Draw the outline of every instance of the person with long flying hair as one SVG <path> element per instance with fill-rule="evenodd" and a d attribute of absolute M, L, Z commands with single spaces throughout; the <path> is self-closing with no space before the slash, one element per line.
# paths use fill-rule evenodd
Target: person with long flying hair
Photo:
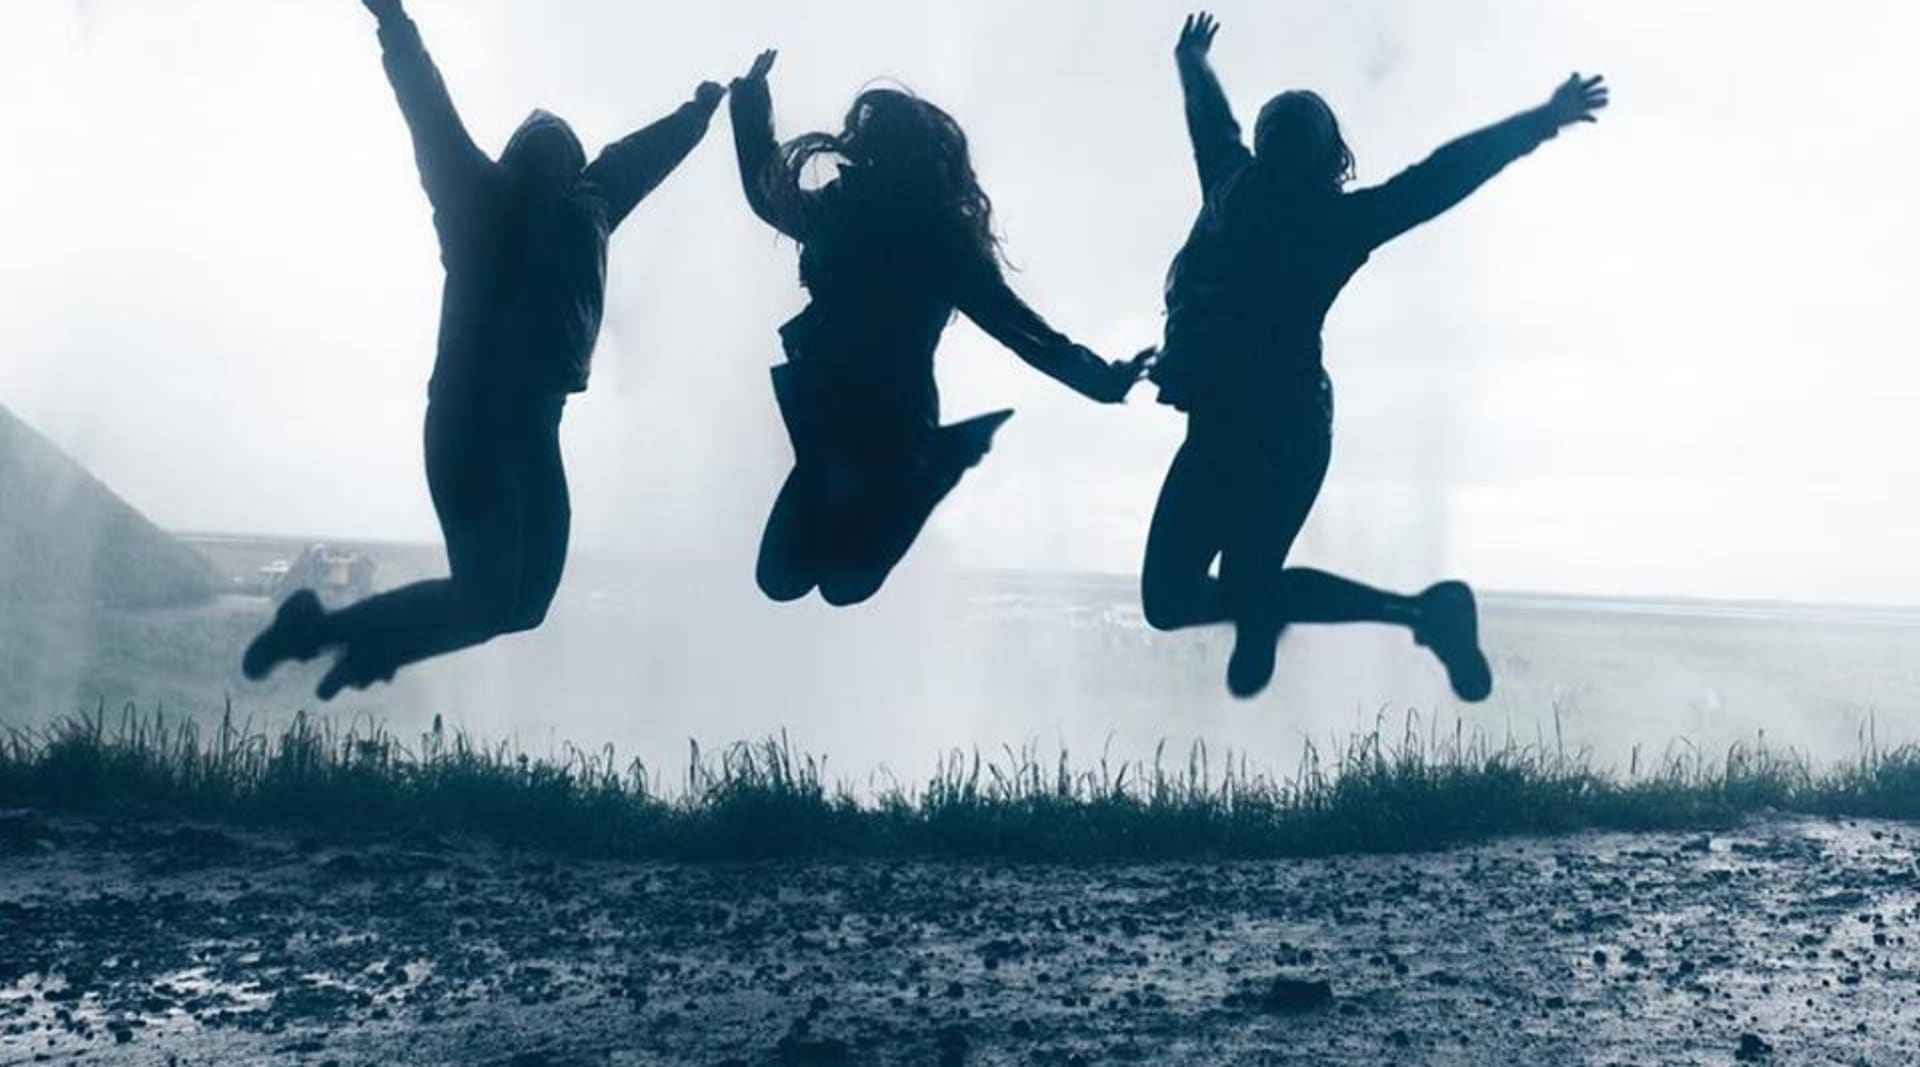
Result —
<path fill-rule="evenodd" d="M 1439 659 L 1458 698 L 1481 701 L 1492 691 L 1492 671 L 1479 643 L 1476 601 L 1467 584 L 1446 580 L 1414 596 L 1391 593 L 1321 570 L 1286 566 L 1288 554 L 1321 489 L 1330 458 L 1333 405 L 1320 342 L 1324 319 L 1343 287 L 1381 245 L 1442 213 L 1569 125 L 1593 122 L 1609 100 L 1602 78 L 1574 75 L 1554 90 L 1546 103 L 1454 141 L 1381 185 L 1349 191 L 1355 165 L 1334 112 L 1319 95 L 1302 89 L 1281 93 L 1262 106 L 1249 150 L 1208 57 L 1219 23 L 1204 13 L 1187 18 L 1175 50 L 1203 196 L 1201 211 L 1167 277 L 1165 337 L 1152 373 L 1161 400 L 1187 413 L 1187 433 L 1163 484 L 1149 535 L 1142 575 L 1143 609 L 1150 624 L 1163 630 L 1226 623 L 1237 630 L 1226 679 L 1234 695 L 1251 697 L 1271 682 L 1278 638 L 1288 624 L 1370 622 L 1401 626 Z"/>
<path fill-rule="evenodd" d="M 768 50 L 730 87 L 731 111 L 742 182 L 754 214 L 800 245 L 800 276 L 812 302 L 780 330 L 787 361 L 774 369 L 774 389 L 796 458 L 765 527 L 757 565 L 758 585 L 772 599 L 789 602 L 817 590 L 828 603 L 846 606 L 872 597 L 908 550 L 934 509 L 988 451 L 993 433 L 1012 413 L 1004 411 L 941 427 L 933 360 L 941 335 L 957 309 L 1032 366 L 1098 403 L 1120 403 L 1145 370 L 1145 358 L 1111 364 L 1050 327 L 1011 290 L 1004 277 L 990 201 L 974 173 L 966 135 L 948 112 L 903 90 L 873 87 L 859 94 L 838 133 L 815 132 L 782 144 L 775 139 L 768 77 L 777 54 Z M 814 166 L 838 168 L 823 184 L 811 185 Z"/>

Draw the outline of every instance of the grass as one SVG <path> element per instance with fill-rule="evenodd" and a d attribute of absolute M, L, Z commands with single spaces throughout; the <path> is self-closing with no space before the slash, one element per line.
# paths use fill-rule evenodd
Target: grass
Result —
<path fill-rule="evenodd" d="M 1244 757 L 1215 762 L 1203 745 L 1171 763 L 1163 750 L 1149 762 L 1076 766 L 1066 752 L 1045 760 L 1033 749 L 948 755 L 923 784 L 886 782 L 862 794 L 826 779 L 823 760 L 793 750 L 784 737 L 704 753 L 694 747 L 675 787 L 638 762 L 621 763 L 610 747 L 536 759 L 505 744 L 486 745 L 440 726 L 407 739 L 376 724 L 341 725 L 301 715 L 275 735 L 225 719 L 211 730 L 130 707 L 115 717 L 102 710 L 39 729 L 10 729 L 0 739 L 0 804 L 118 816 L 187 817 L 350 835 L 427 833 L 467 835 L 577 855 L 702 860 L 820 857 L 959 857 L 1025 859 L 1257 858 L 1433 849 L 1505 834 L 1713 828 L 1767 811 L 1920 819 L 1920 747 L 1882 748 L 1869 733 L 1855 759 L 1825 769 L 1758 739 L 1710 756 L 1681 744 L 1645 767 L 1637 756 L 1625 770 L 1601 769 L 1555 745 L 1492 741 L 1460 726 L 1444 732 L 1410 716 L 1393 732 L 1382 726 L 1324 752 L 1311 747 L 1290 777 L 1251 770 Z"/>

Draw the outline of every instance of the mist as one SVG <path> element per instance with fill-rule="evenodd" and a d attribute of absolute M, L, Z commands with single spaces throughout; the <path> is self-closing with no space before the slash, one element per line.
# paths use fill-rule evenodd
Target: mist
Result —
<path fill-rule="evenodd" d="M 1381 181 L 1449 137 L 1538 102 L 1570 70 L 1605 72 L 1617 93 L 1605 121 L 1550 143 L 1458 210 L 1380 253 L 1337 306 L 1325 341 L 1339 405 L 1334 473 L 1295 558 L 1403 589 L 1454 573 L 1492 590 L 1900 605 L 1920 601 L 1920 572 L 1904 559 L 1920 535 L 1920 453 L 1903 434 L 1920 385 L 1909 296 L 1920 156 L 1900 132 L 1920 127 L 1920 12 L 1893 0 L 1820 11 L 1751 4 L 1738 13 L 1666 4 L 1369 3 L 1222 3 L 1217 63 L 1244 122 L 1272 91 L 1313 86 L 1338 109 L 1365 183 Z M 1120 411 L 1086 406 L 958 321 L 938 364 L 948 420 L 1007 405 L 1020 412 L 940 513 L 879 602 L 855 612 L 764 604 L 752 587 L 753 546 L 790 454 L 766 382 L 779 324 L 803 305 L 794 252 L 743 209 L 724 116 L 705 143 L 615 236 L 607 320 L 590 392 L 570 402 L 564 437 L 574 498 L 576 562 L 547 631 L 439 663 L 350 707 L 421 719 L 436 710 L 488 733 L 623 743 L 662 761 L 689 735 L 713 742 L 789 729 L 852 769 L 919 760 L 946 746 L 1037 740 L 1083 748 L 1200 737 L 1289 759 L 1305 739 L 1412 708 L 1451 714 L 1442 679 L 1402 636 L 1358 630 L 1290 635 L 1276 691 L 1249 706 L 1185 680 L 1123 690 L 1099 676 L 1130 657 L 1217 681 L 1222 635 L 1151 637 L 1112 655 L 1063 639 L 1008 650 L 979 619 L 982 571 L 1132 575 L 1179 420 L 1143 389 Z M 178 531 L 417 542 L 436 539 L 418 453 L 441 279 L 427 210 L 366 14 L 350 0 L 23 0 L 0 15 L 0 90 L 14 103 L 14 165 L 0 173 L 0 398 L 162 526 Z M 415 0 L 410 6 L 477 140 L 493 151 L 532 106 L 565 114 L 592 146 L 623 135 L 777 45 L 776 111 L 782 135 L 834 126 L 857 89 L 893 78 L 949 108 L 967 128 L 1024 296 L 1066 332 L 1114 358 L 1158 340 L 1161 278 L 1198 205 L 1170 50 L 1184 7 L 939 3 L 638 5 L 599 0 Z M 1671 709 L 1729 708 L 1730 682 L 1681 662 L 1596 681 L 1542 652 L 1473 724 L 1531 733 L 1559 703 L 1582 708 L 1574 739 L 1604 747 L 1667 739 Z M 1714 741 L 1765 728 L 1811 745 L 1840 746 L 1911 682 L 1853 673 L 1834 683 L 1835 715 L 1814 719 L 1778 699 L 1679 722 Z"/>

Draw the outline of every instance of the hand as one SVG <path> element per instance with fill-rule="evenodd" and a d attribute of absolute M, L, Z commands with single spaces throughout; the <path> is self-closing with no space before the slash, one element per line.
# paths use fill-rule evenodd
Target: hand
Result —
<path fill-rule="evenodd" d="M 1597 122 L 1596 112 L 1607 107 L 1609 102 L 1609 91 L 1602 76 L 1584 78 L 1577 72 L 1555 90 L 1544 109 L 1557 128 L 1579 123 Z"/>
<path fill-rule="evenodd" d="M 1213 40 L 1219 29 L 1219 23 L 1211 13 L 1201 12 L 1187 17 L 1175 49 L 1176 57 L 1204 59 L 1209 53 Z"/>
<path fill-rule="evenodd" d="M 1149 371 L 1159 355 L 1158 348 L 1148 348 L 1128 360 L 1108 365 L 1108 373 L 1089 395 L 1097 402 L 1115 404 L 1124 402 L 1129 392 Z"/>
<path fill-rule="evenodd" d="M 735 83 L 763 81 L 767 78 L 777 58 L 778 52 L 774 49 L 769 49 L 760 53 L 755 59 L 747 73 L 737 79 Z"/>
<path fill-rule="evenodd" d="M 362 0 L 364 6 L 377 20 L 383 23 L 396 19 L 404 17 L 404 13 L 401 0 Z"/>
<path fill-rule="evenodd" d="M 727 93 L 727 88 L 714 81 L 704 81 L 697 87 L 693 99 L 698 106 L 709 113 L 713 112 L 718 106 Z"/>

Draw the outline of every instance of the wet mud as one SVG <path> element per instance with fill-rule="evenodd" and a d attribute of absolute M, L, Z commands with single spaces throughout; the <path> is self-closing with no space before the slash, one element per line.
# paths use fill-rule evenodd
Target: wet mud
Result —
<path fill-rule="evenodd" d="M 98 823 L 17 810 L 0 813 L 0 1063 L 188 1064 L 860 1064 L 1907 1063 L 1920 1061 L 1920 872 L 1913 829 L 1893 824 L 1770 818 L 1723 835 L 1585 835 L 1499 842 L 1428 855 L 1203 864 L 1069 865 L 877 861 L 712 865 L 575 862 L 429 838 L 354 843 L 208 825 Z"/>

